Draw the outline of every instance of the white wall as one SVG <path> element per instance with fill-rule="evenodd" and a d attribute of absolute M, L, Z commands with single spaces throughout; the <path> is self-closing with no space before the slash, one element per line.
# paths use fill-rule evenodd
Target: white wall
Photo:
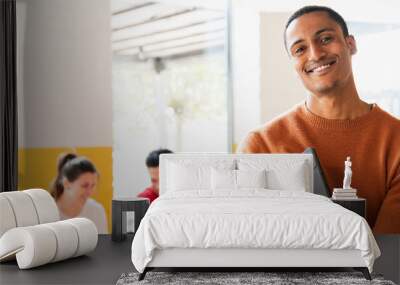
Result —
<path fill-rule="evenodd" d="M 246 6 L 243 0 L 234 0 L 232 4 L 232 37 L 231 41 L 232 67 L 233 93 L 234 98 L 233 102 L 234 106 L 233 115 L 233 140 L 234 144 L 239 144 L 249 130 L 260 124 L 260 112 L 261 108 L 260 101 L 260 16 L 259 12 Z"/>
<path fill-rule="evenodd" d="M 286 21 L 291 14 L 287 13 L 261 12 L 245 5 L 242 0 L 235 0 L 233 5 L 232 42 L 233 78 L 234 102 L 234 142 L 239 143 L 249 131 L 272 119 L 301 101 L 305 99 L 306 92 L 292 65 L 284 48 L 283 39 L 283 32 Z"/>
<path fill-rule="evenodd" d="M 260 13 L 260 47 L 261 77 L 261 121 L 264 122 L 268 121 L 280 114 L 286 111 L 294 105 L 300 102 L 306 98 L 306 91 L 297 75 L 293 66 L 284 47 L 283 37 L 284 29 L 287 20 L 290 15 L 289 13 Z"/>
<path fill-rule="evenodd" d="M 19 122 L 20 127 L 21 147 L 105 146 L 112 146 L 111 52 L 110 35 L 110 5 L 109 0 L 17 0 L 18 13 L 18 31 L 24 35 L 18 35 L 21 46 L 18 52 L 18 73 L 22 79 L 18 84 L 20 117 Z"/>

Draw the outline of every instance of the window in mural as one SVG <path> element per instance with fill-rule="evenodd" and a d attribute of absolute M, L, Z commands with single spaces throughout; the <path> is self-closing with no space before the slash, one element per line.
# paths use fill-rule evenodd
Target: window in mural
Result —
<path fill-rule="evenodd" d="M 138 184 L 137 190 L 128 190 L 138 192 L 148 183 L 144 161 L 146 156 L 151 150 L 162 147 L 177 152 L 228 152 L 227 100 L 226 39 L 226 13 L 224 1 L 216 2 L 210 6 L 204 6 L 202 2 L 197 6 L 190 2 L 191 6 L 184 6 L 173 2 L 123 1 L 112 1 L 112 40 L 113 64 L 112 68 L 113 78 L 113 117 L 114 147 L 113 151 L 115 180 L 115 188 L 125 189 Z"/>
<path fill-rule="evenodd" d="M 350 23 L 350 27 L 352 32 L 357 35 L 356 38 L 358 49 L 357 54 L 353 57 L 354 63 L 354 72 L 356 79 L 359 93 L 361 98 L 371 103 L 377 103 L 380 107 L 398 118 L 400 117 L 400 82 L 398 79 L 398 67 L 400 63 L 400 58 L 395 56 L 400 48 L 400 24 L 393 24 L 387 23 L 383 24 L 371 23 Z"/>

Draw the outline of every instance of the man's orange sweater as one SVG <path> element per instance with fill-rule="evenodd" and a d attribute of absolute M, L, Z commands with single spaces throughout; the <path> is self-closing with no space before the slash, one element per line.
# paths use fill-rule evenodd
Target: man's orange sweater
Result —
<path fill-rule="evenodd" d="M 263 126 L 249 133 L 239 147 L 239 152 L 250 153 L 301 153 L 308 147 L 314 147 L 317 151 L 331 191 L 335 187 L 341 188 L 343 184 L 344 172 L 344 162 L 347 156 L 351 156 L 353 173 L 351 186 L 358 190 L 358 196 L 367 199 L 367 221 L 375 233 L 395 233 L 400 234 L 400 120 L 393 117 L 375 105 L 367 114 L 352 120 L 341 120 L 325 119 L 310 112 L 303 102 L 293 109 Z"/>

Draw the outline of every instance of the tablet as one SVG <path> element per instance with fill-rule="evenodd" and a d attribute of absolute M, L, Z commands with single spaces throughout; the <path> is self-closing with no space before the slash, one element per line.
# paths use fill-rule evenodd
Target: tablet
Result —
<path fill-rule="evenodd" d="M 313 148 L 306 148 L 304 152 L 305 153 L 312 154 L 313 156 L 314 161 L 313 178 L 313 189 L 315 194 L 317 194 L 331 198 L 329 197 L 331 197 L 327 181 L 322 168 L 317 154 L 315 149 Z"/>

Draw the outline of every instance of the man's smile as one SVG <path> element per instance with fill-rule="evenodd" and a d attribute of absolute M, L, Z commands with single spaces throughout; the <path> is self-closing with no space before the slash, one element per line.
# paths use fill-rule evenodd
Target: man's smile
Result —
<path fill-rule="evenodd" d="M 305 70 L 306 73 L 309 74 L 321 75 L 326 73 L 330 71 L 331 67 L 337 63 L 337 59 L 330 59 L 328 60 L 321 61 L 319 62 L 315 62 L 308 65 L 306 65 Z"/>

